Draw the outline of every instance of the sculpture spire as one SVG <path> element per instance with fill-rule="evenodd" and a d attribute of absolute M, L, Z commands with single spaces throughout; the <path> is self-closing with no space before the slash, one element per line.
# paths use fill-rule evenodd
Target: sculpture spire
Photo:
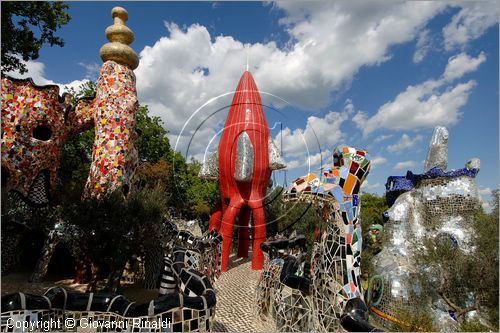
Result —
<path fill-rule="evenodd" d="M 123 7 L 114 7 L 111 12 L 114 20 L 114 24 L 106 28 L 105 33 L 109 42 L 102 46 L 100 50 L 100 55 L 103 62 L 110 61 L 114 61 L 120 64 L 127 66 L 133 70 L 133 69 L 137 68 L 139 61 L 138 56 L 132 48 L 127 45 L 131 44 L 134 40 L 134 33 L 124 24 L 128 19 L 128 13 Z"/>
<path fill-rule="evenodd" d="M 246 49 L 246 71 L 249 71 L 249 47 L 247 44 Z"/>

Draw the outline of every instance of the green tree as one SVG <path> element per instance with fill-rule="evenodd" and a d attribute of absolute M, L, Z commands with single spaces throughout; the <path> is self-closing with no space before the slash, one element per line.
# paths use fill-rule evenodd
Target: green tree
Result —
<path fill-rule="evenodd" d="M 360 197 L 360 204 L 361 208 L 360 213 L 360 217 L 362 229 L 363 241 L 363 250 L 361 254 L 362 262 L 362 270 L 363 278 L 367 279 L 371 276 L 374 268 L 372 262 L 373 256 L 382 249 L 378 246 L 371 243 L 369 232 L 370 225 L 375 224 L 384 225 L 383 214 L 388 208 L 385 197 L 374 194 L 366 193 L 362 193 Z"/>
<path fill-rule="evenodd" d="M 58 192 L 60 196 L 76 202 L 80 200 L 89 172 L 92 159 L 92 149 L 95 136 L 94 128 L 81 133 L 68 137 L 61 148 L 61 152 L 60 167 L 58 173 L 59 181 Z M 87 98 L 95 96 L 97 89 L 97 83 L 89 80 L 80 85 L 78 89 L 70 88 L 67 92 L 73 95 L 73 106 L 75 106 L 78 100 L 82 98 Z"/>
<path fill-rule="evenodd" d="M 170 151 L 170 144 L 167 135 L 168 131 L 163 128 L 163 124 L 159 116 L 155 116 L 153 117 L 149 116 L 149 111 L 147 106 L 140 106 L 136 116 L 136 130 L 139 135 L 137 146 L 140 161 L 146 161 L 151 163 L 155 163 L 162 159 L 168 158 Z"/>
<path fill-rule="evenodd" d="M 167 209 L 165 193 L 160 186 L 152 189 L 145 189 L 133 192 L 125 198 L 120 190 L 100 200 L 95 199 L 82 201 L 66 202 L 63 206 L 63 213 L 64 219 L 79 227 L 80 233 L 78 252 L 90 259 L 100 273 L 105 272 L 109 270 L 107 288 L 114 293 L 119 286 L 119 280 L 126 262 L 133 254 L 142 255 L 145 248 L 149 246 L 156 246 L 161 240 L 161 225 Z M 88 291 L 96 292 L 97 280 L 92 280 L 88 287 Z M 99 273 L 98 279 L 105 276 Z"/>
<path fill-rule="evenodd" d="M 1 30 L 1 51 L 2 73 L 18 70 L 22 74 L 27 71 L 26 66 L 20 61 L 19 57 L 25 61 L 38 59 L 39 55 L 39 51 L 45 42 L 51 45 L 64 46 L 63 39 L 55 35 L 56 30 L 70 21 L 71 17 L 66 11 L 68 9 L 68 5 L 60 1 L 55 2 L 35 1 L 2 1 Z"/>
<path fill-rule="evenodd" d="M 193 159 L 187 166 L 186 172 L 187 192 L 187 203 L 190 208 L 189 214 L 191 218 L 196 218 L 206 222 L 209 220 L 211 210 L 219 199 L 218 183 L 214 181 L 199 179 L 198 174 L 201 168 L 201 163 Z M 204 226 L 208 228 L 208 225 Z"/>
<path fill-rule="evenodd" d="M 94 81 L 88 80 L 83 83 L 79 86 L 77 90 L 76 90 L 72 87 L 71 87 L 66 91 L 72 95 L 73 95 L 73 106 L 75 106 L 79 99 L 82 98 L 86 97 L 86 98 L 95 96 L 97 89 L 97 83 Z"/>
<path fill-rule="evenodd" d="M 453 310 L 464 330 L 471 331 L 478 329 L 478 322 L 469 319 L 465 314 L 476 309 L 481 317 L 489 320 L 488 330 L 498 331 L 498 299 L 499 289 L 498 285 L 499 277 L 499 217 L 494 212 L 498 212 L 497 197 L 495 197 L 493 213 L 487 214 L 480 208 L 471 222 L 474 232 L 472 238 L 475 248 L 471 251 L 465 251 L 454 245 L 449 238 L 442 238 L 438 241 L 431 239 L 426 242 L 425 247 L 428 251 L 419 253 L 416 259 L 418 263 L 424 266 L 430 266 L 432 270 L 440 271 L 441 281 L 427 281 L 426 275 L 418 276 L 419 282 L 424 285 L 437 286 L 439 294 L 447 304 Z"/>
<path fill-rule="evenodd" d="M 289 237 L 293 231 L 304 235 L 307 239 L 308 252 L 311 252 L 314 239 L 314 233 L 316 229 L 324 227 L 323 220 L 312 203 L 304 202 L 300 202 L 296 201 L 286 202 L 283 199 L 284 188 L 277 186 L 268 193 L 265 202 L 266 226 L 267 236 L 274 236 L 277 232 Z"/>
<path fill-rule="evenodd" d="M 362 193 L 360 196 L 361 209 L 360 212 L 360 218 L 362 222 L 362 226 L 366 231 L 370 224 L 384 224 L 383 214 L 388 208 L 385 197 L 374 194 L 368 193 Z"/>

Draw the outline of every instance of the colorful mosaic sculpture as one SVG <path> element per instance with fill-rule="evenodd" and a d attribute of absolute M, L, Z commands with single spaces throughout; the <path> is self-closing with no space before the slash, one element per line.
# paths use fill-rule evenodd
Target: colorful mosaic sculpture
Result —
<path fill-rule="evenodd" d="M 138 58 L 127 44 L 133 41 L 133 33 L 123 24 L 127 19 L 127 12 L 122 8 L 116 7 L 111 11 L 115 24 L 106 30 L 106 34 L 111 43 L 104 45 L 100 52 L 104 63 L 101 68 L 95 98 L 86 98 L 79 100 L 74 108 L 70 106 L 68 93 L 59 98 L 59 87 L 54 85 L 36 86 L 31 79 L 18 80 L 7 77 L 2 78 L 2 186 L 6 186 L 7 190 L 14 191 L 31 206 L 43 206 L 49 204 L 51 195 L 55 189 L 59 164 L 61 146 L 67 137 L 91 128 L 95 128 L 95 135 L 90 172 L 83 195 L 84 198 L 99 198 L 121 188 L 124 194 L 128 193 L 137 162 L 135 122 L 135 116 L 138 106 L 133 69 L 137 67 Z M 31 279 L 38 281 L 45 275 L 53 250 L 60 239 L 56 224 L 42 250 L 43 255 L 36 267 Z"/>
<path fill-rule="evenodd" d="M 367 298 L 367 304 L 379 323 L 390 330 L 428 329 L 419 326 L 427 324 L 438 330 L 453 331 L 458 328 L 453 309 L 447 301 L 442 291 L 450 288 L 456 290 L 461 286 L 447 285 L 444 278 L 447 273 L 445 268 L 431 269 L 431 263 L 422 264 L 418 259 L 423 253 L 428 253 L 430 247 L 445 240 L 457 251 L 454 255 L 471 254 L 475 251 L 473 223 L 474 214 L 480 205 L 480 198 L 474 178 L 479 170 L 479 159 L 471 159 L 464 169 L 446 171 L 440 168 L 447 165 L 445 142 L 435 138 L 448 138 L 446 128 L 439 127 L 435 130 L 429 149 L 428 158 L 425 163 L 426 174 L 416 175 L 409 171 L 406 177 L 388 177 L 388 195 L 394 187 L 390 183 L 397 179 L 404 179 L 408 187 L 399 186 L 403 193 L 392 199 L 394 203 L 385 214 L 387 220 L 384 230 L 386 240 L 382 251 L 375 256 L 373 260 L 376 275 L 370 277 Z M 424 309 L 431 322 L 410 323 L 407 318 L 414 314 L 416 308 Z M 475 298 L 470 294 L 472 304 Z M 425 284 L 421 281 L 433 281 Z M 435 263 L 439 268 L 439 261 Z"/>
<path fill-rule="evenodd" d="M 112 47 L 103 46 L 103 61 L 97 85 L 97 93 L 95 99 L 81 99 L 74 109 L 69 109 L 63 98 L 59 97 L 59 87 L 54 85 L 37 86 L 30 79 L 18 80 L 6 77 L 2 78 L 2 169 L 3 177 L 9 189 L 18 192 L 24 200 L 33 205 L 41 206 L 49 203 L 50 193 L 54 191 L 59 163 L 61 145 L 68 136 L 94 127 L 96 134 L 93 149 L 91 170 L 85 189 L 84 197 L 99 197 L 120 188 L 128 192 L 137 161 L 137 153 L 134 145 L 137 135 L 134 129 L 136 112 L 138 107 L 133 69 L 130 65 L 130 61 L 121 61 L 126 58 L 137 56 L 123 51 L 130 49 L 125 43 L 133 41 L 133 34 L 124 24 L 127 18 L 126 10 L 116 6 L 112 12 L 116 24 L 107 30 L 107 36 L 112 43 Z M 115 25 L 120 28 L 112 30 Z"/>
<path fill-rule="evenodd" d="M 5 77 L 2 80 L 2 113 L 1 117 L 2 137 L 1 157 L 2 161 L 2 185 L 17 192 L 25 201 L 34 206 L 42 206 L 48 204 L 51 190 L 55 188 L 59 158 L 60 148 L 67 134 L 67 129 L 64 118 L 64 111 L 60 104 L 57 86 L 37 86 L 30 80 L 18 80 Z"/>
<path fill-rule="evenodd" d="M 348 147 L 337 147 L 334 151 L 332 167 L 320 177 L 314 174 L 310 174 L 296 180 L 283 196 L 286 201 L 302 201 L 311 202 L 325 220 L 325 226 L 313 249 L 311 264 L 311 277 L 307 278 L 307 273 L 293 267 L 301 260 L 285 258 L 272 260 L 263 272 L 258 286 L 260 295 L 269 294 L 268 298 L 273 305 L 266 307 L 277 309 L 273 311 L 258 310 L 263 317 L 270 314 L 276 321 L 278 330 L 291 331 L 337 331 L 343 328 L 350 330 L 372 330 L 376 329 L 367 323 L 368 309 L 364 303 L 360 280 L 360 272 L 362 241 L 361 224 L 358 218 L 360 207 L 358 192 L 370 169 L 370 160 L 366 151 Z M 281 265 L 281 275 L 272 272 L 280 270 Z M 279 311 L 283 307 L 287 307 L 287 311 Z M 296 287 L 289 283 L 295 280 Z M 292 281 L 290 274 L 296 275 Z M 267 304 L 259 300 L 258 304 Z M 275 280 L 280 275 L 279 281 Z"/>
<path fill-rule="evenodd" d="M 270 136 L 270 132 L 262 108 L 260 94 L 250 72 L 245 70 L 238 84 L 221 137 L 217 153 L 206 159 L 199 177 L 213 179 L 218 177 L 221 200 L 211 217 L 209 229 L 215 229 L 221 233 L 223 237 L 221 271 L 227 271 L 233 235 L 233 227 L 235 220 L 239 215 L 239 226 L 238 257 L 248 257 L 250 235 L 249 230 L 250 216 L 253 223 L 253 242 L 252 269 L 257 270 L 262 269 L 264 257 L 259 245 L 266 239 L 265 219 L 263 202 L 272 170 L 284 167 Z"/>

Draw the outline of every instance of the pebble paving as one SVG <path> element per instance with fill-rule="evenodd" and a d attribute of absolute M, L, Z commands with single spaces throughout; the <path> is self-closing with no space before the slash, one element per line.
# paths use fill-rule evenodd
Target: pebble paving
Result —
<path fill-rule="evenodd" d="M 216 291 L 217 299 L 215 322 L 213 330 L 217 332 L 261 332 L 276 331 L 275 327 L 270 326 L 272 323 L 265 323 L 256 315 L 255 306 L 255 294 L 256 288 L 261 271 L 253 271 L 251 268 L 251 259 L 237 259 L 234 255 L 230 257 L 230 265 L 228 271 L 221 275 L 214 285 Z"/>

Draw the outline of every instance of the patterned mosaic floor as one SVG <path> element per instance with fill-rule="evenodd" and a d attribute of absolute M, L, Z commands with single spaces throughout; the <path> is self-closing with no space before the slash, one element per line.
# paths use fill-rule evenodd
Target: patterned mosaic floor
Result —
<path fill-rule="evenodd" d="M 260 271 L 252 271 L 251 266 L 251 260 L 247 259 L 237 259 L 233 254 L 230 258 L 230 267 L 228 271 L 222 274 L 215 283 L 215 288 L 217 295 L 217 305 L 214 330 L 218 332 L 234 331 L 245 332 L 251 331 L 258 332 L 267 332 L 277 330 L 273 327 L 269 327 L 270 323 L 264 323 L 255 313 L 255 291 L 260 273 Z"/>

